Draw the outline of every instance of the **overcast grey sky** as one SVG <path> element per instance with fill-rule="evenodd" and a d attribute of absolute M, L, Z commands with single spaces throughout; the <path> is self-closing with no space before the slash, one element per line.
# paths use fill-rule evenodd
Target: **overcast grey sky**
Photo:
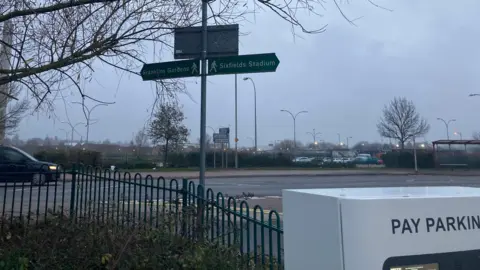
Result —
<path fill-rule="evenodd" d="M 435 118 L 458 119 L 450 127 L 452 138 L 454 131 L 462 132 L 465 139 L 475 131 L 479 131 L 480 98 L 468 98 L 469 93 L 479 92 L 480 76 L 476 76 L 480 69 L 480 31 L 478 15 L 480 0 L 446 1 L 393 0 L 378 2 L 394 11 L 390 12 L 374 7 L 365 0 L 352 0 L 350 4 L 342 4 L 342 11 L 351 18 L 361 17 L 353 27 L 344 19 L 331 3 L 326 5 L 326 11 L 318 10 L 325 16 L 301 16 L 307 26 L 312 28 L 328 24 L 327 32 L 314 35 L 302 34 L 300 38 L 293 38 L 290 26 L 271 12 L 263 12 L 241 25 L 241 31 L 251 33 L 240 38 L 240 54 L 247 54 L 275 52 L 281 61 L 276 73 L 246 74 L 256 82 L 258 114 L 258 145 L 263 146 L 275 140 L 293 138 L 293 121 L 289 115 L 279 111 L 284 108 L 293 112 L 308 110 L 308 114 L 300 115 L 297 120 L 297 139 L 308 143 L 312 137 L 305 133 L 314 129 L 323 133 L 320 139 L 336 143 L 339 132 L 344 142 L 346 136 L 353 136 L 352 142 L 363 140 L 381 141 L 375 127 L 383 106 L 395 96 L 404 96 L 414 101 L 419 111 L 431 124 L 431 131 L 425 136 L 428 141 L 446 137 L 444 124 Z M 130 140 L 133 133 L 143 126 L 149 115 L 154 96 L 153 84 L 132 76 L 123 76 L 109 67 L 98 65 L 93 82 L 85 85 L 88 94 L 102 100 L 115 101 L 115 105 L 98 107 L 91 116 L 100 122 L 91 127 L 90 140 Z M 208 125 L 215 127 L 231 125 L 232 136 L 234 132 L 234 75 L 209 76 L 207 120 Z M 239 145 L 251 145 L 250 137 L 254 137 L 253 91 L 251 83 L 241 80 L 245 75 L 238 75 L 238 131 Z M 65 132 L 58 130 L 68 126 L 39 115 L 26 118 L 21 124 L 19 133 L 21 138 L 54 136 L 65 137 Z M 196 142 L 199 136 L 200 88 L 199 79 L 189 79 L 188 90 L 192 98 L 179 96 L 187 118 L 186 123 L 191 130 L 191 140 Z M 68 105 L 69 115 L 73 122 L 85 121 L 79 105 Z M 57 105 L 57 115 L 65 120 L 63 103 Z M 78 127 L 79 132 L 85 135 L 85 127 Z M 170 56 L 162 61 L 172 60 Z"/>

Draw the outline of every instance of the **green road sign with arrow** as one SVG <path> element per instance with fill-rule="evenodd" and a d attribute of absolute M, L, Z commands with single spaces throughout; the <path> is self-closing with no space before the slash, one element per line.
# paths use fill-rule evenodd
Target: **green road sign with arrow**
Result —
<path fill-rule="evenodd" d="M 220 57 L 208 58 L 208 75 L 236 74 L 247 73 L 252 73 L 275 72 L 280 62 L 275 53 L 268 53 L 266 54 L 260 54 L 244 55 L 224 57 Z"/>
<path fill-rule="evenodd" d="M 159 63 L 145 64 L 142 69 L 140 73 L 144 81 L 151 80 L 158 80 L 185 77 L 200 76 L 200 60 L 196 59 L 194 60 L 175 61 Z"/>

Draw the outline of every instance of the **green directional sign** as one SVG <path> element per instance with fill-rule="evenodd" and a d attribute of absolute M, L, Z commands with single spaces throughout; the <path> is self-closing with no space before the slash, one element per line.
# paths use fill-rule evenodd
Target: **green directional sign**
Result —
<path fill-rule="evenodd" d="M 245 73 L 254 73 L 271 72 L 275 72 L 280 62 L 275 53 L 269 53 L 265 54 L 260 54 L 244 55 L 224 57 L 220 57 L 208 58 L 208 75 L 236 74 Z"/>
<path fill-rule="evenodd" d="M 197 59 L 194 60 L 175 61 L 159 63 L 145 64 L 140 72 L 143 80 L 145 81 L 150 80 L 157 80 L 184 77 L 200 76 L 200 61 Z"/>

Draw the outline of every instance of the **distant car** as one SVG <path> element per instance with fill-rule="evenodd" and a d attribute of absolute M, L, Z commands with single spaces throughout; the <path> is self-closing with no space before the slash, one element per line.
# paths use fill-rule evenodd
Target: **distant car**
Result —
<path fill-rule="evenodd" d="M 343 159 L 341 158 L 334 158 L 332 162 L 335 163 L 343 163 Z"/>
<path fill-rule="evenodd" d="M 313 162 L 311 161 L 315 158 L 303 157 L 298 157 L 292 160 L 295 163 L 306 163 Z"/>
<path fill-rule="evenodd" d="M 326 163 L 332 163 L 333 162 L 332 158 L 328 157 L 324 157 L 326 158 L 323 158 L 323 162 Z"/>
<path fill-rule="evenodd" d="M 0 145 L 0 182 L 31 182 L 32 185 L 43 185 L 48 182 L 58 180 L 60 176 L 59 171 L 59 167 L 57 164 L 40 161 L 29 154 L 15 147 Z"/>

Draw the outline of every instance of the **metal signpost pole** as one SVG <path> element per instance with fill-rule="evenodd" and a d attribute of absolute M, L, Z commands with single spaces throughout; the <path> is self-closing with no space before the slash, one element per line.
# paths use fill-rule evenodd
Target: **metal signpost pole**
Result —
<path fill-rule="evenodd" d="M 207 90 L 207 21 L 208 4 L 207 0 L 202 0 L 202 50 L 200 59 L 201 61 L 201 100 L 200 139 L 200 164 L 199 181 L 200 185 L 205 186 L 205 170 L 206 148 L 206 135 L 206 106 L 207 98 L 206 100 Z"/>
<path fill-rule="evenodd" d="M 238 124 L 237 119 L 238 121 L 237 114 L 237 78 L 237 74 L 235 74 L 235 168 L 238 169 Z"/>
<path fill-rule="evenodd" d="M 414 150 L 413 148 L 414 152 L 414 168 L 416 173 L 418 173 L 417 157 L 416 147 L 415 136 L 413 136 L 413 146 Z"/>
<path fill-rule="evenodd" d="M 221 163 L 222 169 L 225 168 L 224 163 L 225 158 L 224 157 L 225 153 L 224 148 L 224 143 L 221 143 Z"/>

